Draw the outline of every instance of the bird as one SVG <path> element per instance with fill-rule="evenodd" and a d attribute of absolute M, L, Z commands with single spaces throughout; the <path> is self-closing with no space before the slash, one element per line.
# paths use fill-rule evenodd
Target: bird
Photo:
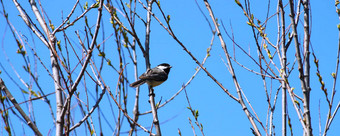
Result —
<path fill-rule="evenodd" d="M 138 87 L 143 84 L 146 83 L 150 86 L 153 87 L 155 87 L 161 84 L 165 81 L 167 80 L 169 72 L 172 67 L 167 63 L 162 63 L 155 67 L 156 68 L 149 69 L 138 78 L 140 79 L 130 84 L 130 86 L 135 88 Z"/>

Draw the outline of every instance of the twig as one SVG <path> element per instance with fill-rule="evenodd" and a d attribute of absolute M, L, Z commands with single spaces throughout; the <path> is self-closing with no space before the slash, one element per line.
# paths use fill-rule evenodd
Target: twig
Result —
<path fill-rule="evenodd" d="M 282 97 L 281 95 L 282 101 L 282 118 L 281 116 L 282 123 L 282 127 L 281 132 L 282 136 L 286 136 L 287 134 L 287 126 L 286 128 L 287 120 L 287 89 L 285 81 L 288 80 L 287 69 L 287 59 L 286 54 L 287 48 L 286 44 L 285 25 L 285 13 L 283 5 L 282 0 L 279 0 L 278 6 L 278 10 L 281 16 L 279 17 L 278 15 L 278 20 L 281 20 L 281 26 L 279 24 L 278 27 L 279 31 L 281 31 L 282 44 L 281 47 L 281 55 L 280 60 L 281 66 L 281 70 L 280 72 L 282 76 L 280 77 L 284 80 L 282 82 L 281 80 L 282 92 Z M 277 45 L 277 49 L 279 56 L 280 54 L 279 45 L 278 47 Z M 281 29 L 279 28 L 281 27 Z M 280 33 L 279 34 L 280 36 Z"/>
<path fill-rule="evenodd" d="M 340 106 L 340 102 L 339 101 L 330 119 L 328 120 L 330 120 L 327 126 L 328 130 L 329 128 L 337 113 Z"/>
<path fill-rule="evenodd" d="M 53 36 L 56 32 L 65 30 L 66 28 L 73 25 L 75 21 L 76 21 L 83 17 L 86 13 L 87 12 L 92 8 L 92 6 L 89 8 L 84 11 L 86 12 L 82 12 L 84 13 L 72 22 L 73 23 L 67 24 L 69 25 L 61 29 L 60 28 L 67 22 L 68 22 L 71 16 L 74 12 L 76 7 L 79 2 L 79 0 L 77 0 L 69 14 L 66 18 L 62 23 L 62 24 L 57 27 L 52 33 Z"/>
<path fill-rule="evenodd" d="M 91 115 L 96 108 L 98 107 L 101 100 L 106 91 L 106 88 L 104 88 L 103 90 L 102 88 L 102 92 L 99 97 L 99 98 L 96 102 L 95 104 L 87 114 L 87 115 L 82 118 L 84 119 L 82 119 L 76 124 L 71 127 L 70 126 L 69 132 L 80 126 L 85 120 L 87 120 L 88 117 L 91 116 Z"/>
<path fill-rule="evenodd" d="M 96 38 L 97 38 L 100 25 L 101 18 L 102 16 L 102 12 L 103 0 L 101 0 L 99 6 L 98 11 L 98 15 L 97 19 L 95 32 L 93 37 L 91 41 L 90 47 L 87 52 L 87 55 L 84 63 L 81 69 L 81 70 L 78 75 L 71 88 L 69 95 L 63 105 L 63 108 L 61 112 L 63 114 L 57 118 L 62 118 L 66 111 L 65 105 L 66 107 L 67 103 L 69 103 L 74 92 L 75 92 L 82 77 L 83 76 L 87 66 L 90 61 L 90 57 L 91 59 L 93 49 L 96 42 Z"/>
<path fill-rule="evenodd" d="M 145 43 L 145 52 L 144 56 L 146 65 L 146 69 L 149 70 L 150 68 L 150 62 L 149 53 L 150 35 L 151 17 L 152 6 L 153 2 L 156 2 L 153 0 L 148 0 L 147 3 L 147 13 L 146 26 Z M 156 105 L 154 97 L 155 97 L 154 90 L 151 85 L 148 86 L 149 90 L 149 100 L 152 112 L 153 118 L 153 124 L 155 125 L 156 133 L 157 136 L 162 136 L 160 126 L 158 118 Z"/>
<path fill-rule="evenodd" d="M 265 76 L 268 76 L 270 78 L 274 78 L 278 77 L 275 73 L 269 66 L 270 65 L 267 65 L 270 70 L 275 75 L 273 76 L 269 73 L 267 71 L 268 70 L 264 70 L 260 64 L 249 54 L 238 44 L 236 42 L 229 34 L 226 30 L 225 25 L 224 27 L 223 21 L 221 22 L 222 26 L 223 30 L 224 30 L 228 37 L 233 43 L 233 45 L 236 45 L 240 50 L 241 48 L 242 53 L 243 51 L 245 55 L 246 54 L 254 63 L 260 67 L 260 69 L 265 71 L 265 73 L 266 73 L 269 74 Z M 235 57 L 233 59 L 230 55 L 230 59 L 231 58 L 240 65 L 236 60 Z M 245 68 L 246 69 L 249 71 L 249 70 L 252 71 L 252 70 Z M 262 56 L 262 51 L 261 54 Z M 257 74 L 256 72 L 255 74 Z"/>
<path fill-rule="evenodd" d="M 256 135 L 260 136 L 261 134 L 257 127 L 257 126 L 248 109 L 243 100 L 242 95 L 242 91 L 240 86 L 237 80 L 236 75 L 234 72 L 234 68 L 233 67 L 229 56 L 230 56 L 227 50 L 226 45 L 220 31 L 219 26 L 214 15 L 210 5 L 208 1 L 209 0 L 203 0 L 208 10 L 215 27 L 215 28 L 217 32 L 217 36 L 219 37 L 221 44 L 221 45 L 226 56 L 227 61 L 228 65 L 228 69 L 229 69 L 231 76 L 232 74 L 233 81 L 235 85 L 237 92 L 239 98 L 237 102 L 239 103 L 245 113 L 248 118 L 248 119 L 253 127 L 256 134 Z"/>
<path fill-rule="evenodd" d="M 196 136 L 195 129 L 190 118 L 188 118 L 190 124 L 193 131 L 193 135 Z"/>
<path fill-rule="evenodd" d="M 123 110 L 117 101 L 114 97 L 110 90 L 108 89 L 106 89 L 109 94 L 110 94 L 111 98 L 112 98 L 119 109 L 119 110 L 123 111 L 124 116 L 128 118 L 129 120 L 133 121 L 133 119 L 126 113 L 127 112 Z M 149 133 L 149 134 L 154 136 L 156 134 L 154 134 L 141 125 L 136 122 L 134 122 L 135 124 L 146 132 Z M 102 89 L 103 89 L 103 87 L 105 86 L 101 85 Z"/>
<path fill-rule="evenodd" d="M 312 122 L 310 112 L 310 93 L 311 89 L 310 84 L 310 34 L 311 36 L 310 27 L 310 5 L 309 0 L 303 0 L 302 3 L 304 12 L 303 17 L 304 15 L 304 21 L 303 26 L 304 30 L 303 45 L 303 52 L 304 60 L 303 58 L 304 66 L 304 74 L 303 72 L 304 81 L 306 85 L 306 90 L 301 90 L 303 91 L 304 99 L 303 103 L 304 111 L 304 117 L 307 129 L 306 135 L 309 136 L 313 135 L 312 128 Z"/>
<path fill-rule="evenodd" d="M 154 16 L 154 17 L 169 34 L 183 49 L 194 61 L 197 65 L 202 68 L 211 79 L 231 98 L 236 101 L 238 101 L 238 98 L 237 98 L 230 93 L 228 89 L 223 86 L 222 83 L 221 83 L 212 75 L 211 74 L 197 59 L 186 47 L 177 37 L 173 31 L 172 30 L 170 26 L 169 21 L 167 21 L 168 28 L 163 25 L 159 20 L 158 18 Z M 162 14 L 164 19 L 166 20 L 167 18 L 162 10 L 160 6 L 158 6 Z"/>
<path fill-rule="evenodd" d="M 304 58 L 304 62 L 305 64 L 303 66 L 300 50 L 300 44 L 298 41 L 297 31 L 297 27 L 294 21 L 295 14 L 294 9 L 294 4 L 292 0 L 289 1 L 290 7 L 290 17 L 291 19 L 294 38 L 296 54 L 296 57 L 298 65 L 299 76 L 301 84 L 302 91 L 304 96 L 303 102 L 304 112 L 304 118 L 305 122 L 302 122 L 305 127 L 304 133 L 308 136 L 312 134 L 312 130 L 309 105 L 310 95 L 309 96 L 310 91 L 310 87 L 309 78 L 310 78 L 309 71 L 310 68 L 309 63 L 309 35 L 309 1 L 303 1 L 304 11 L 304 43 L 303 48 L 304 46 L 304 51 L 303 55 L 305 56 Z"/>
<path fill-rule="evenodd" d="M 280 92 L 279 89 L 281 88 L 279 88 L 276 93 L 274 99 L 273 106 L 271 108 L 270 120 L 270 124 L 269 135 L 272 136 L 270 135 L 275 135 L 275 131 L 274 130 L 275 126 L 273 124 L 273 116 L 276 106 L 276 104 L 279 92 Z"/>
<path fill-rule="evenodd" d="M 42 135 L 37 127 L 30 119 L 21 108 L 14 97 L 12 95 L 8 89 L 7 88 L 3 80 L 2 79 L 1 77 L 0 80 L 0 90 L 1 90 L 5 91 L 6 95 L 8 98 L 13 104 L 20 114 L 25 120 L 28 126 L 33 130 L 36 135 L 41 136 L 42 136 Z"/>
<path fill-rule="evenodd" d="M 306 127 L 304 123 L 302 117 L 303 119 L 302 115 L 301 110 L 299 106 L 300 106 L 299 102 L 295 99 L 295 97 L 294 93 L 292 89 L 286 79 L 287 88 L 290 98 L 297 114 L 300 122 L 304 130 L 305 131 L 306 131 Z"/>
<path fill-rule="evenodd" d="M 196 126 L 199 128 L 202 134 L 202 136 L 204 136 L 203 128 L 202 124 L 199 123 L 198 120 L 199 113 L 198 110 L 194 110 L 191 106 L 188 95 L 186 91 L 186 89 L 184 89 L 185 94 L 187 102 L 188 102 L 188 108 L 191 112 L 194 117 Z M 193 130 L 194 135 L 196 136 L 194 126 L 193 127 L 192 122 L 190 118 L 188 118 L 191 126 Z"/>
<path fill-rule="evenodd" d="M 338 41 L 338 45 L 337 56 L 335 69 L 335 73 L 332 73 L 333 81 L 332 91 L 330 103 L 333 105 L 333 102 L 336 90 L 336 86 L 338 74 L 339 64 L 340 48 L 340 27 L 338 24 L 338 29 L 339 31 L 338 36 L 339 34 Z M 333 116 L 329 116 L 331 115 L 331 107 L 329 110 L 327 114 L 327 118 L 323 134 L 323 136 L 326 136 L 330 126 L 333 119 L 336 114 L 339 107 L 340 101 L 337 106 L 335 111 L 333 112 Z M 336 0 L 335 3 L 336 12 L 337 12 L 340 21 L 340 9 L 339 11 L 338 6 L 339 2 Z"/>
<path fill-rule="evenodd" d="M 39 100 L 43 98 L 48 98 L 46 97 L 53 94 L 56 92 L 54 92 L 41 96 L 33 98 L 30 99 L 19 103 L 17 104 L 19 105 L 32 101 Z M 8 110 L 14 107 L 15 106 L 12 106 L 7 108 L 4 110 Z"/>
<path fill-rule="evenodd" d="M 29 28 L 31 29 L 33 33 L 37 35 L 37 37 L 45 44 L 43 45 L 48 45 L 48 39 L 47 41 L 46 37 L 43 36 L 42 31 L 41 33 L 39 29 L 36 29 L 36 25 L 35 27 L 34 23 L 31 23 L 31 20 L 29 16 L 27 16 L 27 13 L 25 11 L 17 1 L 18 0 L 13 0 L 13 2 L 15 5 L 20 14 L 21 17 Z"/>

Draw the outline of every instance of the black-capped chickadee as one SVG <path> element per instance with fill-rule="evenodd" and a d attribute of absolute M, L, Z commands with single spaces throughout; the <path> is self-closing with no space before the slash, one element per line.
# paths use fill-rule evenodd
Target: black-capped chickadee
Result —
<path fill-rule="evenodd" d="M 161 63 L 163 64 L 159 64 L 157 67 L 148 70 L 139 77 L 140 80 L 138 80 L 130 84 L 131 87 L 137 87 L 145 83 L 146 83 L 150 86 L 153 87 L 157 86 L 161 84 L 165 81 L 167 80 L 169 72 L 172 67 L 169 64 L 165 63 Z"/>

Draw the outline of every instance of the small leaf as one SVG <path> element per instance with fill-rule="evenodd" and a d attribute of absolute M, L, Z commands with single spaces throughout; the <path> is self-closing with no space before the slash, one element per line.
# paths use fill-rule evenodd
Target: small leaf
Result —
<path fill-rule="evenodd" d="M 265 27 L 260 27 L 260 30 L 264 31 L 265 29 Z"/>
<path fill-rule="evenodd" d="M 40 92 L 37 92 L 38 96 L 41 97 L 41 94 Z M 43 98 L 41 98 L 41 99 L 42 99 Z"/>
<path fill-rule="evenodd" d="M 300 103 L 296 100 L 293 101 L 300 106 Z"/>
<path fill-rule="evenodd" d="M 53 24 L 50 23 L 49 25 L 52 30 L 53 32 L 55 28 Z"/>
<path fill-rule="evenodd" d="M 65 66 L 65 62 L 64 61 L 66 60 L 62 61 L 61 60 L 61 64 L 64 66 Z"/>
<path fill-rule="evenodd" d="M 25 65 L 24 67 L 23 65 L 23 69 L 27 72 L 28 72 L 28 70 Z"/>
<path fill-rule="evenodd" d="M 19 48 L 16 52 L 18 54 L 22 54 L 22 52 Z"/>
<path fill-rule="evenodd" d="M 335 73 L 331 73 L 332 77 L 335 78 L 336 78 L 336 74 Z"/>
<path fill-rule="evenodd" d="M 167 15 L 167 21 L 166 19 L 167 23 L 169 23 L 170 19 L 170 15 Z"/>
<path fill-rule="evenodd" d="M 30 91 L 33 96 L 39 97 L 35 91 L 31 90 L 31 88 L 29 88 Z"/>
<path fill-rule="evenodd" d="M 111 61 L 109 59 L 107 63 L 109 66 L 112 66 Z"/>
<path fill-rule="evenodd" d="M 96 3 L 92 5 L 91 6 L 91 7 L 96 8 L 100 7 L 99 6 L 99 2 Z"/>
<path fill-rule="evenodd" d="M 87 16 L 85 16 L 85 20 L 84 18 L 85 21 L 85 24 L 88 24 Z"/>
<path fill-rule="evenodd" d="M 28 92 L 24 90 L 22 90 L 21 89 L 22 93 L 28 94 Z"/>
<path fill-rule="evenodd" d="M 59 41 L 61 40 L 57 41 L 57 46 L 60 51 L 62 50 L 60 45 L 61 41 Z"/>
<path fill-rule="evenodd" d="M 195 115 L 194 116 L 196 121 L 197 119 L 199 115 L 199 114 L 198 110 L 195 110 Z"/>
<path fill-rule="evenodd" d="M 10 127 L 6 126 L 4 127 L 7 132 L 11 132 L 11 131 Z"/>
<path fill-rule="evenodd" d="M 19 41 L 17 41 L 18 46 L 19 44 L 19 49 L 21 50 L 23 48 L 22 43 L 21 45 Z"/>
<path fill-rule="evenodd" d="M 272 55 L 269 53 L 268 52 L 268 57 L 271 59 L 273 59 Z"/>
<path fill-rule="evenodd" d="M 261 22 L 260 19 L 259 21 L 258 19 L 257 22 L 260 26 Z"/>
<path fill-rule="evenodd" d="M 98 56 L 103 57 L 105 57 L 105 53 L 104 52 L 100 52 L 98 55 Z"/>
<path fill-rule="evenodd" d="M 126 6 L 129 8 L 131 8 L 130 4 L 126 3 Z"/>
<path fill-rule="evenodd" d="M 319 65 L 318 64 L 319 60 L 317 59 L 315 59 L 314 62 L 317 68 Z"/>
<path fill-rule="evenodd" d="M 249 22 L 246 23 L 250 26 L 253 26 L 253 24 Z"/>
<path fill-rule="evenodd" d="M 263 46 L 266 50 L 267 49 L 268 45 L 264 43 Z"/>
<path fill-rule="evenodd" d="M 3 104 L 4 100 L 8 97 L 4 96 L 0 96 L 0 100 Z M 1 108 L 0 111 L 2 111 Z"/>
<path fill-rule="evenodd" d="M 84 9 L 87 10 L 88 8 L 88 2 L 85 2 Z"/>
<path fill-rule="evenodd" d="M 236 4 L 242 8 L 242 6 L 240 2 L 238 1 L 240 0 L 235 0 Z"/>

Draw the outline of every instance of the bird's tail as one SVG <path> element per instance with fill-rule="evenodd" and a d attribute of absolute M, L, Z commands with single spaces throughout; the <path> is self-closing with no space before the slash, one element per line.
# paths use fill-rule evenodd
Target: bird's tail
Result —
<path fill-rule="evenodd" d="M 130 86 L 135 88 L 145 83 L 147 81 L 143 80 L 138 80 L 130 84 Z"/>

